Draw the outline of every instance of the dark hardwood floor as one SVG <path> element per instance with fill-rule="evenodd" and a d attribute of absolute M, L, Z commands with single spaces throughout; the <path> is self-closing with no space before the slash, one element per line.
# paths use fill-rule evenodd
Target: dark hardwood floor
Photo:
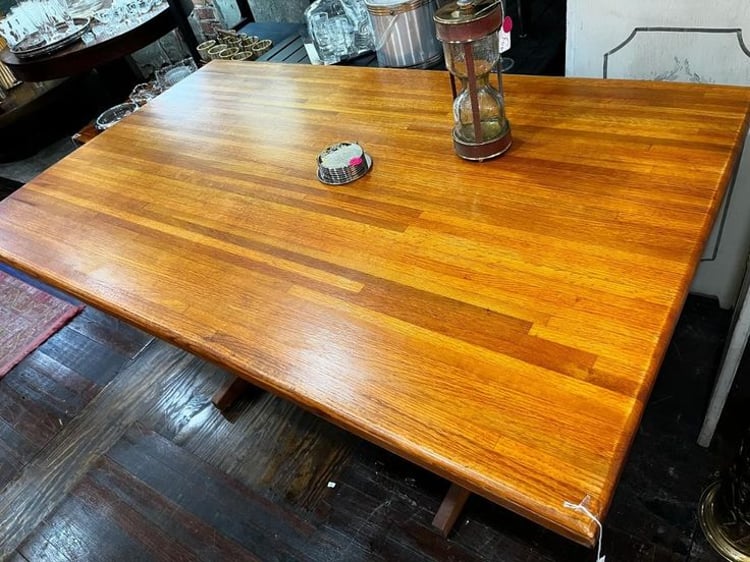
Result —
<path fill-rule="evenodd" d="M 243 397 L 224 417 L 210 404 L 210 396 L 227 375 L 215 367 L 89 307 L 0 381 L 0 554 L 14 561 L 61 560 L 439 560 L 566 561 L 593 560 L 592 553 L 477 497 L 471 499 L 453 534 L 446 541 L 430 529 L 431 520 L 448 483 L 279 399 L 258 391 Z M 701 450 L 694 442 L 729 317 L 706 299 L 689 299 L 642 424 L 605 527 L 605 552 L 609 561 L 720 560 L 705 544 L 694 515 L 700 493 L 735 447 L 733 432 L 724 427 L 713 450 Z"/>

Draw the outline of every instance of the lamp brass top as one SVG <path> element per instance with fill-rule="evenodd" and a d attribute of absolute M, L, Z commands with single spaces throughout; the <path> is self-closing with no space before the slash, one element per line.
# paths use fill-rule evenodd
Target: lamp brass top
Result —
<path fill-rule="evenodd" d="M 457 0 L 439 8 L 433 17 L 436 24 L 436 31 L 437 37 L 441 42 L 455 43 L 472 42 L 498 30 L 502 23 L 503 17 L 502 4 L 500 0 Z"/>

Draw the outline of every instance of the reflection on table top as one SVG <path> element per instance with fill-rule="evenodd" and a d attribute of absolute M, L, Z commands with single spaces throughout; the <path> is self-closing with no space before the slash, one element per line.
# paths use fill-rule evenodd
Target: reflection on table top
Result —
<path fill-rule="evenodd" d="M 25 60 L 19 59 L 6 48 L 0 53 L 0 60 L 10 68 L 18 78 L 27 81 L 39 81 L 79 74 L 95 67 L 120 58 L 145 46 L 158 39 L 175 27 L 175 22 L 165 1 L 145 14 L 136 17 L 123 26 L 117 28 L 94 22 L 90 33 L 85 36 L 86 41 L 79 41 L 47 56 Z"/>
<path fill-rule="evenodd" d="M 515 144 L 503 158 L 481 163 L 463 162 L 452 153 L 450 90 L 445 72 L 214 61 L 0 202 L 0 259 L 235 372 L 412 461 L 575 540 L 592 544 L 596 524 L 562 504 L 584 500 L 597 518 L 605 517 L 621 470 L 746 133 L 749 89 L 705 85 L 508 76 L 505 81 L 507 108 Z M 374 158 L 373 170 L 354 184 L 332 188 L 315 179 L 315 157 L 327 144 L 357 139 Z"/>

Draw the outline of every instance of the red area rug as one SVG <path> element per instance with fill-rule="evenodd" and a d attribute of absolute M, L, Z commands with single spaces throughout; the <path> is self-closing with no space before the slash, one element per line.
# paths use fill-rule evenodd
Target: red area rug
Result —
<path fill-rule="evenodd" d="M 83 308 L 60 299 L 28 284 L 0 270 L 0 378 L 4 375 L 30 353 L 57 331 Z"/>

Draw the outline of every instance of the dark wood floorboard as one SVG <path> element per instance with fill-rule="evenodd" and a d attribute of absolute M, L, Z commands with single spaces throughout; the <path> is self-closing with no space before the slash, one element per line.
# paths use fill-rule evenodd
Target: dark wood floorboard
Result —
<path fill-rule="evenodd" d="M 75 494 L 80 487 L 60 505 L 51 519 L 42 523 L 34 538 L 19 549 L 22 554 L 31 560 L 98 560 L 103 561 L 160 559 L 150 556 L 146 543 L 130 538 L 116 523 L 116 517 L 102 517 L 100 510 Z M 97 536 L 96 540 L 90 539 Z"/>
<path fill-rule="evenodd" d="M 122 506 L 137 514 L 135 525 L 131 527 L 130 533 L 136 535 L 146 532 L 157 532 L 174 539 L 181 547 L 181 551 L 188 550 L 187 558 L 196 557 L 200 560 L 253 560 L 257 559 L 236 542 L 171 500 L 160 494 L 105 455 L 87 477 L 93 481 L 95 485 L 108 491 L 110 495 L 102 504 L 116 511 Z M 138 527 L 145 527 L 144 532 Z"/>
<path fill-rule="evenodd" d="M 169 385 L 171 378 L 178 375 L 181 368 L 195 359 L 165 343 L 156 341 L 151 344 L 138 360 L 131 363 L 122 374 L 91 401 L 87 409 L 62 428 L 52 441 L 29 462 L 20 476 L 3 490 L 0 506 L 0 526 L 4 538 L 0 545 L 0 557 L 8 555 L 65 498 L 68 491 L 83 477 L 97 457 L 108 449 L 160 396 L 162 388 Z M 109 366 L 111 358 L 109 353 L 103 353 L 103 362 Z M 75 363 L 81 363 L 82 359 L 76 356 Z"/>
<path fill-rule="evenodd" d="M 303 560 L 310 535 L 315 531 L 312 525 L 286 508 L 263 497 L 176 445 L 154 433 L 131 431 L 109 451 L 108 457 L 122 466 L 136 477 L 171 501 L 231 539 L 264 560 Z"/>
<path fill-rule="evenodd" d="M 51 338 L 40 347 L 41 351 L 95 384 L 103 386 L 113 379 L 123 365 L 130 357 L 108 346 L 91 339 L 76 330 L 70 329 L 65 331 L 66 338 Z M 95 362 L 91 362 L 89 358 L 94 356 L 99 359 Z"/>
<path fill-rule="evenodd" d="M 317 505 L 329 482 L 346 459 L 354 437 L 287 402 L 268 394 L 261 394 L 250 400 L 239 403 L 230 414 L 235 419 L 231 424 L 216 408 L 208 407 L 180 432 L 175 437 L 175 442 L 238 479 L 304 509 L 310 509 Z"/>
<path fill-rule="evenodd" d="M 91 340 L 103 345 L 130 359 L 136 356 L 152 338 L 143 332 L 134 328 L 120 320 L 114 318 L 92 307 L 87 307 L 84 311 L 73 319 L 68 326 L 69 329 L 77 332 Z"/>
<path fill-rule="evenodd" d="M 0 489 L 15 479 L 28 461 L 35 453 L 39 448 L 16 431 L 5 421 L 0 418 Z"/>
<path fill-rule="evenodd" d="M 36 353 L 20 364 L 12 377 L 7 380 L 8 386 L 22 395 L 24 399 L 43 405 L 53 414 L 57 414 L 60 419 L 68 420 L 78 414 L 98 392 L 101 388 L 66 367 L 54 359 L 42 353 Z"/>
<path fill-rule="evenodd" d="M 0 472 L 0 489 L 12 481 L 21 469 L 33 459 L 64 427 L 74 417 L 96 396 L 102 387 L 81 376 L 40 349 L 25 359 L 3 380 L 0 395 L 0 449 L 3 453 L 0 463 L 3 468 Z M 67 326 L 53 337 L 62 345 L 68 339 L 71 328 Z M 127 360 L 121 357 L 120 366 Z"/>

